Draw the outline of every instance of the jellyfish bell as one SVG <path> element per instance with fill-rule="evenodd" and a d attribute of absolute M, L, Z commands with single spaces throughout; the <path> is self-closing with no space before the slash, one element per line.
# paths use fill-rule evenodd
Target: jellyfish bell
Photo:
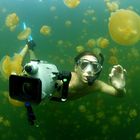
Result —
<path fill-rule="evenodd" d="M 3 57 L 0 64 L 0 69 L 2 76 L 6 79 L 8 79 L 11 74 L 13 73 L 20 74 L 22 71 L 22 65 L 21 64 L 23 60 L 23 57 L 19 54 L 15 54 L 13 58 L 10 58 L 8 55 Z"/>
<path fill-rule="evenodd" d="M 89 39 L 87 42 L 87 46 L 90 48 L 94 48 L 92 47 L 96 46 L 96 40 L 94 39 Z"/>
<path fill-rule="evenodd" d="M 40 33 L 43 35 L 47 36 L 51 34 L 51 27 L 46 25 L 43 25 L 40 30 Z"/>
<path fill-rule="evenodd" d="M 9 103 L 15 106 L 19 107 L 24 106 L 24 102 L 19 101 L 14 99 L 9 96 L 9 92 L 7 91 L 3 91 L 3 95 L 7 100 L 8 98 Z"/>
<path fill-rule="evenodd" d="M 12 13 L 10 14 L 6 17 L 5 24 L 8 28 L 9 26 L 9 28 L 12 32 L 16 27 L 19 22 L 19 17 L 15 14 L 17 13 Z"/>
<path fill-rule="evenodd" d="M 111 12 L 113 12 L 119 9 L 119 6 L 117 2 L 106 2 L 107 9 Z"/>
<path fill-rule="evenodd" d="M 109 61 L 108 59 L 109 64 L 116 65 L 118 64 L 118 60 L 116 56 L 110 56 Z"/>
<path fill-rule="evenodd" d="M 75 8 L 80 4 L 80 0 L 63 0 L 65 5 L 69 8 Z"/>
<path fill-rule="evenodd" d="M 11 61 L 9 56 L 4 56 L 1 61 L 0 64 L 0 71 L 3 77 L 7 79 L 8 79 L 9 75 L 10 77 L 11 71 Z"/>
<path fill-rule="evenodd" d="M 30 36 L 31 32 L 31 28 L 27 27 L 25 30 L 20 33 L 19 34 L 17 37 L 19 40 L 25 40 Z"/>
<path fill-rule="evenodd" d="M 20 107 L 24 106 L 24 102 L 23 102 L 13 99 L 9 96 L 8 97 L 9 103 L 13 105 L 14 106 Z"/>
<path fill-rule="evenodd" d="M 103 37 L 99 37 L 97 40 L 97 46 L 101 48 L 107 48 L 109 45 L 109 40 L 108 39 Z"/>
<path fill-rule="evenodd" d="M 76 46 L 76 51 L 79 53 L 83 52 L 85 50 L 84 46 L 80 45 Z"/>
<path fill-rule="evenodd" d="M 117 43 L 121 45 L 128 46 L 133 45 L 139 41 L 140 37 L 140 16 L 136 13 L 135 12 L 130 10 L 121 9 L 119 10 L 115 11 L 117 12 L 112 13 L 110 19 L 109 17 L 109 22 L 108 26 L 109 28 L 109 32 L 111 36 L 112 39 Z"/>
<path fill-rule="evenodd" d="M 23 56 L 19 54 L 15 53 L 13 59 L 12 58 L 11 71 L 12 69 L 11 73 L 21 74 L 22 72 L 23 67 L 22 66 Z"/>

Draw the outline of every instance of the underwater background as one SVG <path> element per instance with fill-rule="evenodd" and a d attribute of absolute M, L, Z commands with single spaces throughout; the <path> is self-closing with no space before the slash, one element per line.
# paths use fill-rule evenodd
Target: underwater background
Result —
<path fill-rule="evenodd" d="M 114 97 L 100 93 L 91 94 L 76 100 L 63 103 L 59 103 L 51 101 L 45 101 L 39 105 L 34 105 L 33 107 L 40 127 L 30 126 L 27 120 L 26 111 L 24 106 L 20 107 L 15 106 L 9 103 L 7 96 L 8 92 L 8 80 L 4 78 L 2 74 L 0 76 L 0 140 L 19 140 L 17 139 L 26 140 L 63 140 L 65 139 L 82 140 L 135 140 L 140 139 L 140 90 L 139 86 L 140 74 L 140 41 L 139 41 L 133 45 L 127 46 L 120 45 L 114 41 L 112 39 L 109 33 L 108 25 L 110 14 L 110 12 L 107 8 L 104 0 L 80 0 L 80 4 L 76 7 L 72 8 L 67 7 L 62 0 L 0 0 L 0 60 L 2 60 L 5 55 L 9 55 L 11 57 L 22 49 L 26 42 L 27 41 L 17 39 L 18 34 L 24 29 L 22 23 L 24 22 L 32 29 L 32 37 L 36 43 L 35 52 L 38 58 L 42 60 L 46 60 L 57 65 L 58 69 L 73 71 L 74 64 L 73 59 L 81 50 L 91 50 L 101 51 L 105 58 L 103 69 L 99 79 L 109 83 L 108 76 L 111 69 L 114 64 L 121 64 L 126 70 L 126 85 L 127 93 L 125 97 L 119 98 Z M 108 2 L 116 2 L 119 6 L 120 9 L 133 9 L 136 13 L 140 15 L 140 0 L 124 0 L 110 1 Z M 11 13 L 16 13 L 20 20 L 14 31 L 10 31 L 8 27 L 5 24 L 5 18 Z M 90 45 L 87 43 L 89 39 L 98 40 L 99 37 L 107 38 L 107 45 Z M 47 25 L 51 27 L 51 33 L 48 35 L 44 35 L 40 33 L 40 29 L 43 25 Z M 28 56 L 24 63 L 29 61 Z"/>

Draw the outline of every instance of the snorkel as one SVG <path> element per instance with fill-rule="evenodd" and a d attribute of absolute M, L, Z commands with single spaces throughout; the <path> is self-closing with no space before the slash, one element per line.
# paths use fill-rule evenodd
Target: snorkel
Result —
<path fill-rule="evenodd" d="M 88 76 L 87 79 L 89 87 L 90 86 L 93 84 L 96 79 L 96 78 L 92 76 Z"/>

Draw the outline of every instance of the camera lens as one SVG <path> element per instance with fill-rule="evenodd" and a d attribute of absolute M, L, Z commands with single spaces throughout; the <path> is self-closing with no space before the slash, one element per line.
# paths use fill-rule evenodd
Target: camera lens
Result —
<path fill-rule="evenodd" d="M 31 83 L 29 83 L 25 82 L 24 84 L 23 82 L 23 90 L 22 88 L 23 92 L 23 97 L 27 99 L 31 98 L 31 93 L 33 92 L 33 88 Z"/>

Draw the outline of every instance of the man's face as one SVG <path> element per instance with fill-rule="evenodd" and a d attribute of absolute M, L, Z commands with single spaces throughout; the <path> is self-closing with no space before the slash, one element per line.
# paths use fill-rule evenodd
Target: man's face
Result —
<path fill-rule="evenodd" d="M 81 80 L 82 81 L 85 83 L 88 83 L 88 77 L 93 77 L 100 71 L 102 66 L 99 64 L 97 58 L 91 55 L 86 55 L 82 57 L 81 57 L 79 61 L 77 66 L 76 67 L 76 72 L 79 77 Z"/>

